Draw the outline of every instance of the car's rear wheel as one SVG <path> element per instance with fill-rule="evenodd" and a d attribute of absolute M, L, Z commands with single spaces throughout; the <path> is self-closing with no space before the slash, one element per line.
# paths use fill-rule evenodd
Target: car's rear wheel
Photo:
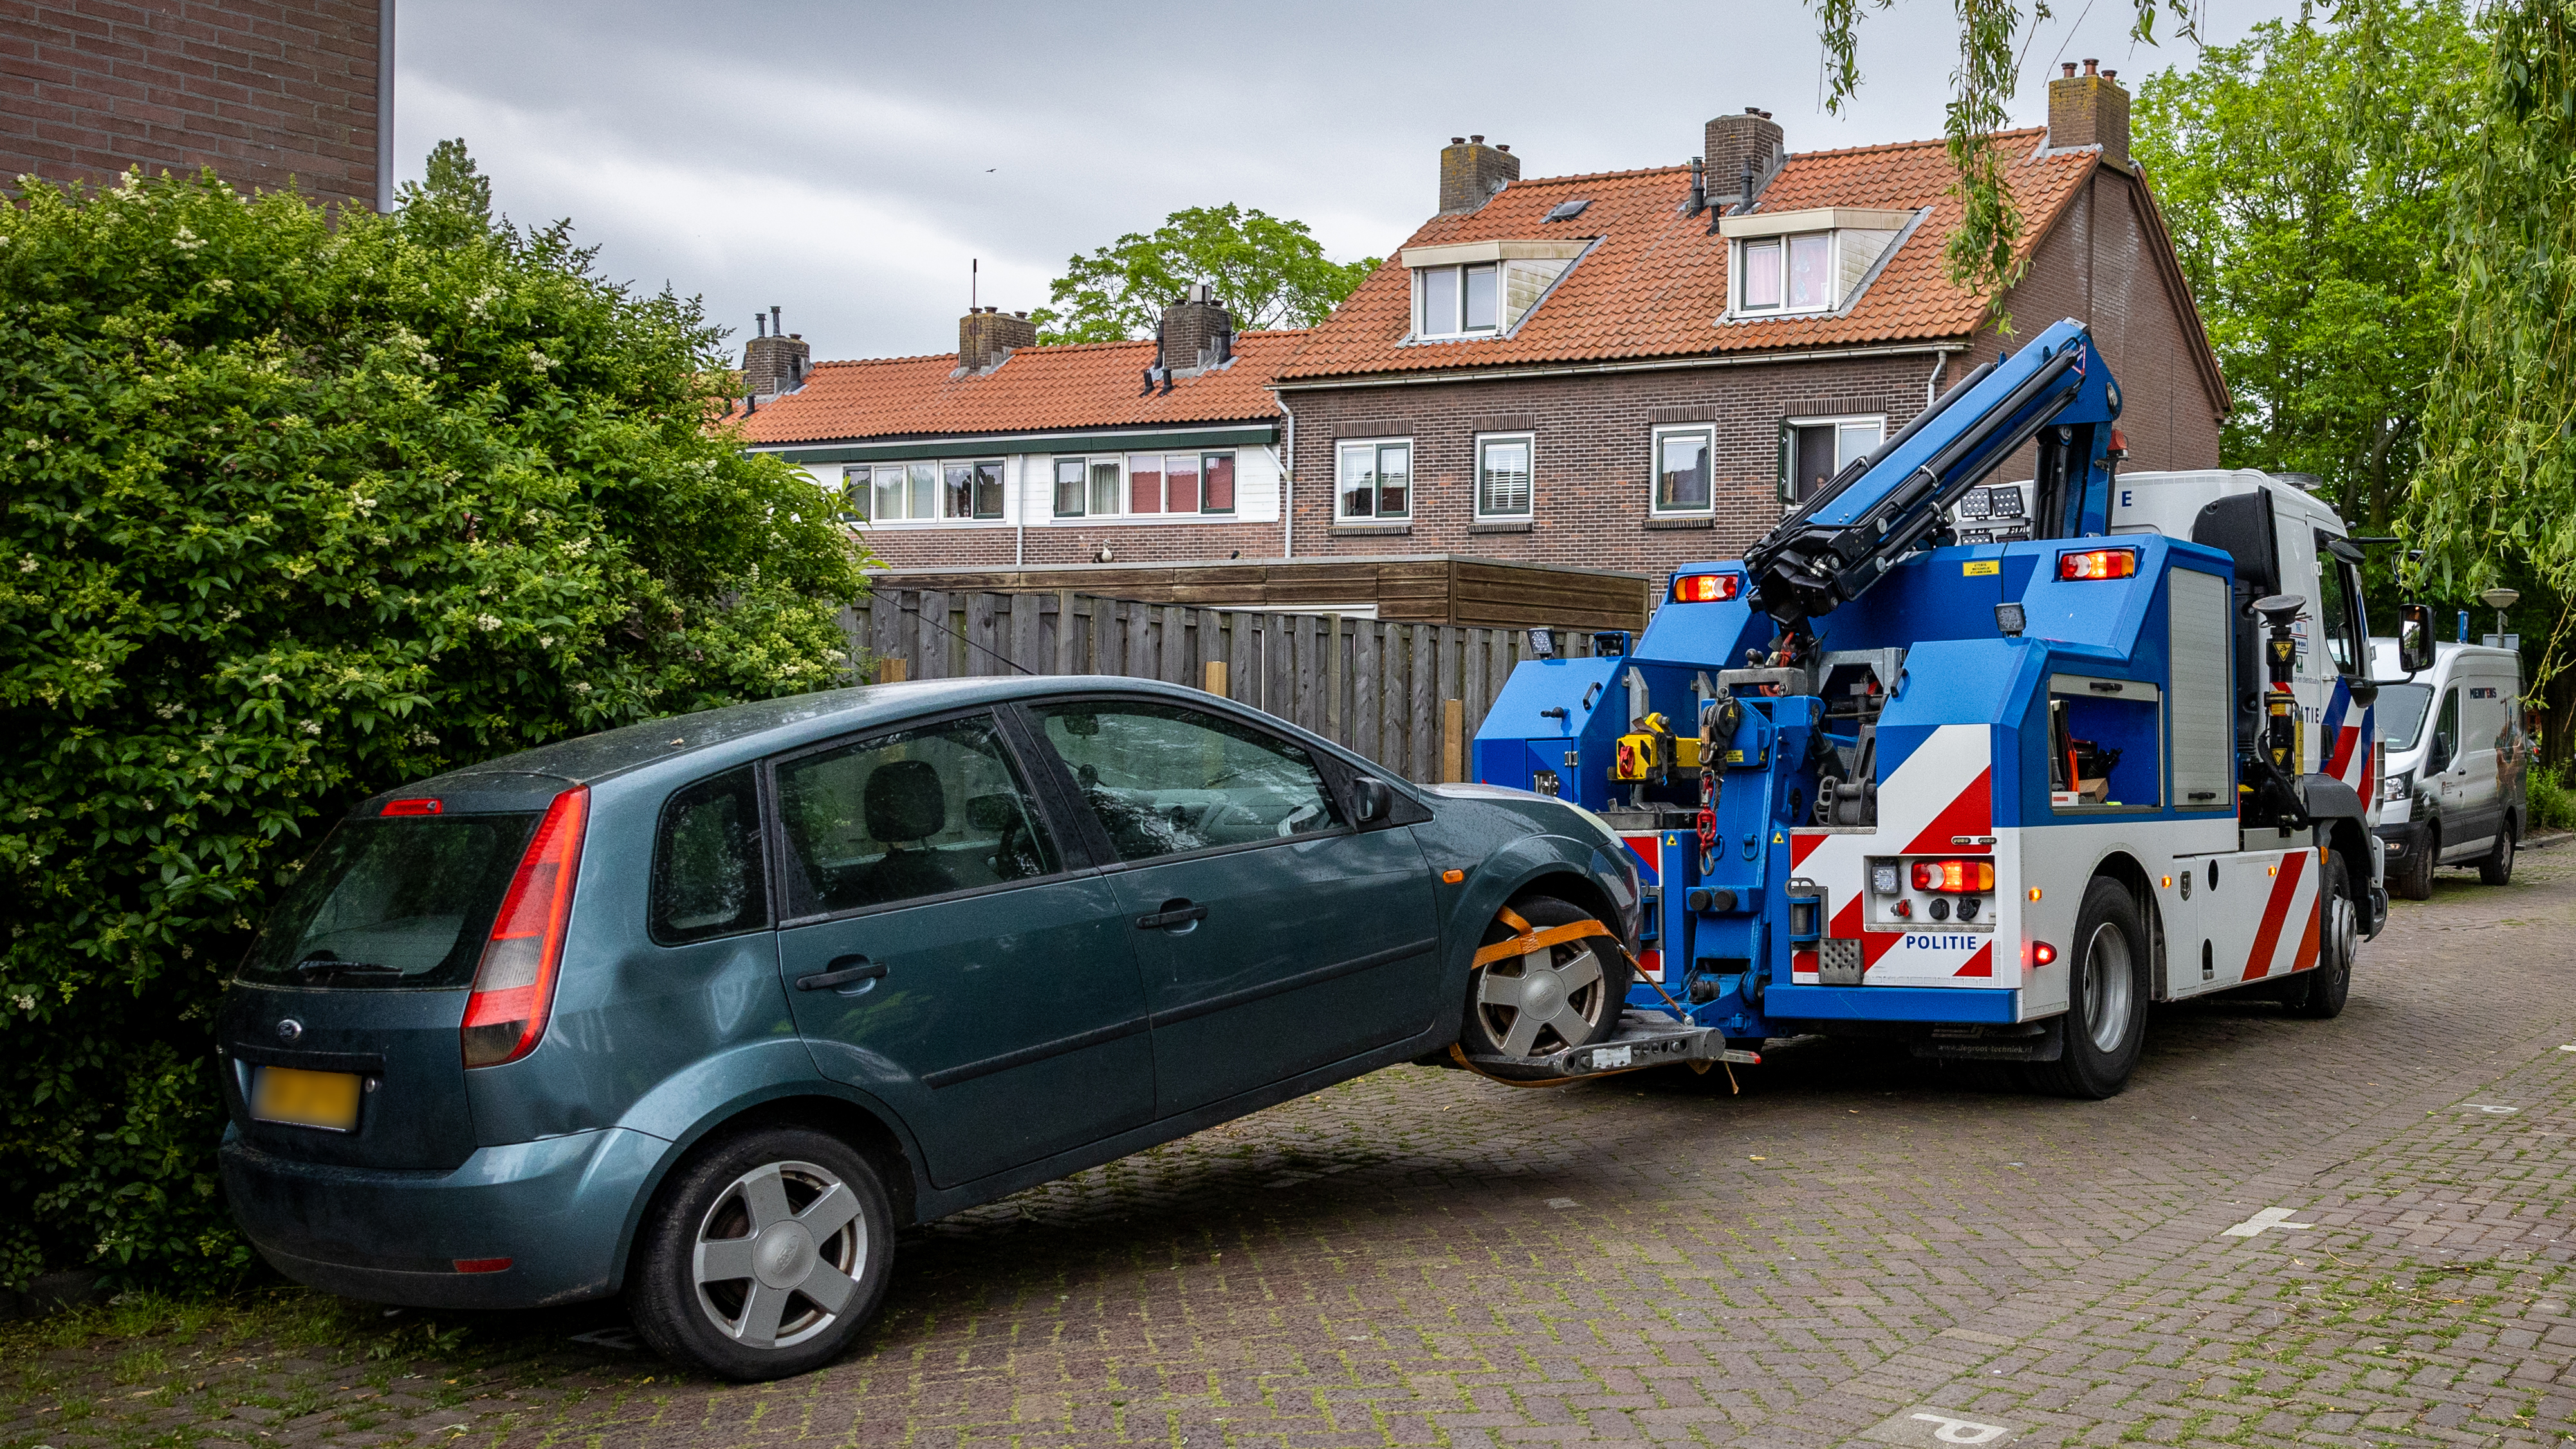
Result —
<path fill-rule="evenodd" d="M 638 1332 L 667 1359 L 739 1382 L 774 1379 L 817 1368 L 840 1355 L 877 1309 L 888 1281 L 893 1245 L 891 1213 L 882 1180 L 868 1159 L 836 1137 L 804 1127 L 767 1127 L 729 1138 L 683 1165 L 657 1200 L 628 1293 Z"/>
<path fill-rule="evenodd" d="M 1631 973 L 1628 958 L 1609 936 L 1580 936 L 1502 958 L 1472 972 L 1460 1042 L 1469 1057 L 1531 1059 L 1602 1040 L 1615 1032 L 1624 1007 Z M 1597 920 L 1591 913 L 1558 898 L 1530 895 L 1514 902 L 1509 909 L 1536 931 Z M 1487 1061 L 1477 1065 L 1491 1075 L 1529 1079 L 1545 1076 L 1545 1068 Z M 1483 936 L 1482 946 L 1498 945 L 1523 934 L 1522 929 L 1498 915 Z"/>
<path fill-rule="evenodd" d="M 2146 934 L 2129 890 L 2114 879 L 2096 876 L 2083 896 L 2070 962 L 2069 1006 L 2062 1020 L 2062 1050 L 2058 1061 L 2028 1064 L 2026 1072 L 2037 1090 L 2070 1097 L 2103 1099 L 2122 1091 L 2141 1052 L 2148 994 L 2146 966 L 2149 959 Z"/>
<path fill-rule="evenodd" d="M 2416 846 L 2403 873 L 2395 883 L 2399 894 L 2410 900 L 2421 901 L 2429 899 L 2432 893 L 2434 873 L 2440 849 L 2438 829 L 2428 825 L 2418 836 Z"/>
<path fill-rule="evenodd" d="M 2509 819 L 2500 823 L 2496 840 L 2489 854 L 2480 860 L 2477 867 L 2482 883 L 2489 886 L 2502 886 L 2509 883 L 2512 875 L 2517 844 L 2512 823 Z"/>
<path fill-rule="evenodd" d="M 2359 938 L 2360 911 L 2352 892 L 2348 866 L 2343 853 L 2329 851 L 2323 876 L 2324 890 L 2319 903 L 2319 961 L 2313 969 L 2297 975 L 2283 987 L 2282 1001 L 2292 1015 L 2315 1019 L 2330 1019 L 2341 1014 L 2348 998 L 2351 972 Z"/>

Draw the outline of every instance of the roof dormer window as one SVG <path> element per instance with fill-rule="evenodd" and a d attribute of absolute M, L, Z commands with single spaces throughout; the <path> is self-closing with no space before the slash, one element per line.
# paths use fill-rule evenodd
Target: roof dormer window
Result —
<path fill-rule="evenodd" d="M 1917 219 L 1918 212 L 1820 208 L 1801 211 L 1724 217 L 1720 229 L 1730 242 L 1731 302 L 1728 315 L 1734 320 L 1837 311 L 1854 299 Z"/>
<path fill-rule="evenodd" d="M 1586 239 L 1559 241 L 1491 241 L 1408 248 L 1402 258 L 1412 277 L 1413 306 L 1409 341 L 1455 341 L 1512 333 L 1590 244 Z"/>

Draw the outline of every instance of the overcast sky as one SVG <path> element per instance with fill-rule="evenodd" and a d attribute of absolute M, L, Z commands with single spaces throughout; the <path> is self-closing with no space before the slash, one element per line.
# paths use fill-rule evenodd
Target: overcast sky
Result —
<path fill-rule="evenodd" d="M 1233 203 L 1306 222 L 1336 260 L 1386 254 L 1436 207 L 1437 150 L 1457 133 L 1510 144 L 1531 177 L 1676 164 L 1699 152 L 1705 119 L 1752 104 L 1772 111 L 1796 151 L 1937 136 L 1957 50 L 1950 4 L 1907 0 L 1863 23 L 1861 94 L 1841 117 L 1824 113 L 1813 13 L 1797 0 L 1704 0 L 1695 4 L 1272 4 L 683 3 L 678 0 L 399 0 L 396 136 L 400 179 L 416 180 L 436 139 L 463 136 L 514 221 L 571 219 L 611 277 L 703 296 L 716 320 L 748 336 L 753 313 L 777 303 L 822 360 L 951 350 L 977 258 L 982 302 L 1017 311 L 1041 306 L 1064 261 L 1189 206 Z M 2044 82 L 2058 60 L 2098 57 L 2129 81 L 2191 59 L 2188 43 L 2135 46 L 2126 35 L 2129 0 L 2055 0 L 2060 16 L 2029 37 L 2015 124 L 2044 120 Z M 2235 0 L 2201 23 L 2205 39 L 2225 44 L 2298 0 Z"/>

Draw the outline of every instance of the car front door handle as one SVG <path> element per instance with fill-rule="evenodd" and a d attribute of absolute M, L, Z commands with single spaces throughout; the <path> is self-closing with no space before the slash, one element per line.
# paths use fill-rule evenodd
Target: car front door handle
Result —
<path fill-rule="evenodd" d="M 1185 900 L 1166 901 L 1162 910 L 1138 916 L 1135 923 L 1139 930 L 1183 928 L 1206 918 L 1209 909 L 1203 905 L 1192 904 Z"/>
<path fill-rule="evenodd" d="M 887 973 L 883 963 L 875 963 L 860 955 L 849 955 L 832 959 L 823 972 L 798 977 L 794 984 L 799 991 L 825 990 L 864 980 L 883 978 Z"/>

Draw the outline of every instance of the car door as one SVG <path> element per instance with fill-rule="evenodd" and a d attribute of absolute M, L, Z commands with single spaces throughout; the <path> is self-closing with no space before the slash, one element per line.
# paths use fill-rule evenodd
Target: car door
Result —
<path fill-rule="evenodd" d="M 1081 698 L 1031 704 L 1029 713 L 1086 810 L 1122 902 L 1133 921 L 1153 1029 L 1157 1116 L 1191 1111 L 1422 1032 L 1432 1020 L 1438 968 L 1437 932 L 1428 866 L 1408 827 L 1356 829 L 1323 764 L 1303 745 L 1236 717 L 1171 701 Z"/>
<path fill-rule="evenodd" d="M 905 1118 L 938 1186 L 969 1182 L 1145 1123 L 1154 1109 L 1152 1052 L 1131 926 L 1115 889 L 1066 838 L 1064 806 L 1044 807 L 1000 720 L 986 711 L 825 744 L 771 764 L 784 907 L 778 947 L 792 1012 L 825 1075 L 870 1089 Z"/>
<path fill-rule="evenodd" d="M 2461 722 L 2461 687 L 2456 681 L 2443 689 L 2426 749 L 2424 768 L 2429 772 L 2434 789 L 2442 856 L 2455 856 L 2461 847 L 2475 842 L 2476 828 L 2467 794 Z"/>
<path fill-rule="evenodd" d="M 2461 843 L 2490 841 L 2502 825 L 2502 770 L 2510 743 L 2509 704 L 2505 678 L 2481 657 L 2461 679 L 2463 698 L 2460 727 L 2462 819 Z"/>

